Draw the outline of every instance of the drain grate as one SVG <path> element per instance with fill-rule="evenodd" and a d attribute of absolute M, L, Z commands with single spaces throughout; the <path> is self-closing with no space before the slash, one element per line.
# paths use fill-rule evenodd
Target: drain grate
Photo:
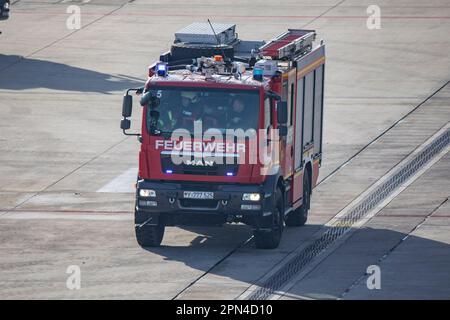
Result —
<path fill-rule="evenodd" d="M 389 196 L 399 189 L 435 157 L 447 147 L 450 146 L 450 130 L 448 124 L 433 137 L 431 141 L 425 143 L 426 147 L 421 149 L 416 149 L 417 153 L 410 159 L 388 173 L 388 178 L 377 186 L 363 197 L 360 201 L 345 214 L 339 217 L 334 223 L 330 224 L 330 228 L 325 232 L 315 241 L 306 247 L 294 256 L 268 279 L 261 284 L 254 292 L 249 295 L 247 299 L 254 300 L 265 300 L 270 298 L 270 296 L 283 287 L 289 280 L 295 276 L 312 260 L 334 243 L 370 212 L 383 202 Z"/>

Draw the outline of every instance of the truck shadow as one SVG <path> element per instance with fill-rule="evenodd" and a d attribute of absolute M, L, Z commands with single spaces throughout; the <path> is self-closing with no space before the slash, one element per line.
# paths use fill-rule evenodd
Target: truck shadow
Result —
<path fill-rule="evenodd" d="M 379 299 L 388 298 L 416 298 L 420 299 L 439 298 L 448 298 L 450 294 L 448 268 L 450 264 L 450 244 L 410 235 L 404 243 L 405 233 L 384 229 L 364 227 L 352 233 L 350 237 L 308 275 L 308 279 L 285 293 L 286 298 L 298 299 L 303 297 L 323 299 L 336 299 L 359 279 L 358 294 L 348 295 L 349 298 Z M 231 299 L 238 297 L 249 285 L 253 284 L 275 267 L 290 253 L 300 247 L 307 247 L 311 242 L 314 234 L 324 227 L 320 225 L 308 225 L 298 228 L 286 228 L 279 248 L 274 250 L 265 250 L 255 249 L 253 241 L 236 248 L 251 235 L 251 231 L 244 225 L 231 225 L 224 228 L 200 227 L 182 228 L 199 234 L 187 246 L 177 247 L 166 245 L 159 248 L 145 248 L 149 252 L 162 256 L 164 260 L 181 262 L 190 267 L 212 275 L 208 284 L 208 275 L 202 278 L 201 286 L 195 284 L 186 292 L 178 298 Z M 382 290 L 368 290 L 364 276 L 369 265 L 380 265 L 382 277 Z M 389 258 L 389 264 L 384 265 L 381 259 L 387 253 Z M 222 262 L 221 260 L 235 248 L 238 249 Z"/>
<path fill-rule="evenodd" d="M 13 55 L 4 55 L 0 54 L 0 89 L 13 90 L 23 90 L 41 88 L 64 91 L 83 92 L 102 93 L 106 94 L 115 91 L 122 91 L 127 88 L 144 85 L 145 80 L 123 75 L 113 75 L 76 67 L 61 63 L 43 60 L 25 58 L 21 56 Z"/>

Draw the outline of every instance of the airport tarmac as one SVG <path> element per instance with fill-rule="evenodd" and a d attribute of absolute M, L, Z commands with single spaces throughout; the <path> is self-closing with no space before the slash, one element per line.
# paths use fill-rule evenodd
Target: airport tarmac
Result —
<path fill-rule="evenodd" d="M 376 1 L 381 10 L 381 29 L 368 30 L 366 9 L 374 2 L 353 0 L 285 1 L 281 4 L 262 0 L 247 2 L 234 0 L 217 4 L 204 1 L 143 1 L 106 0 L 76 1 L 12 0 L 11 19 L 0 22 L 0 108 L 3 113 L 0 122 L 0 299 L 244 299 L 271 283 L 271 299 L 413 299 L 450 298 L 450 153 L 439 154 L 432 165 L 421 167 L 412 180 L 368 219 L 350 226 L 345 236 L 338 238 L 281 281 L 273 281 L 290 259 L 310 248 L 325 233 L 334 228 L 330 221 L 420 147 L 450 122 L 450 4 L 446 1 Z M 274 250 L 259 250 L 254 247 L 250 229 L 241 225 L 230 225 L 223 228 L 168 228 L 161 248 L 142 249 L 135 242 L 133 223 L 133 187 L 139 144 L 135 138 L 123 136 L 119 126 L 122 96 L 125 89 L 145 82 L 147 67 L 169 48 L 175 31 L 195 21 L 208 19 L 218 22 L 234 22 L 241 39 L 267 40 L 290 28 L 315 29 L 327 46 L 324 128 L 324 156 L 318 186 L 313 194 L 312 207 L 307 225 L 300 228 L 286 228 L 280 247 Z M 69 290 L 66 285 L 67 267 L 78 265 L 81 271 L 81 290 Z M 67 29 L 67 7 L 78 4 L 81 9 L 81 30 Z M 373 265 L 380 267 L 381 289 L 368 289 L 367 268 Z M 134 129 L 139 127 L 139 116 L 136 111 L 133 118 Z"/>

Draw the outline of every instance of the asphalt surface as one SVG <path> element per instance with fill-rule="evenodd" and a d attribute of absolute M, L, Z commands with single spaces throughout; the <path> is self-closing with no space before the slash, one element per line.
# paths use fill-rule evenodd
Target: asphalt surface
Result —
<path fill-rule="evenodd" d="M 368 1 L 283 1 L 283 5 L 267 1 L 209 3 L 205 1 L 51 1 L 12 1 L 10 20 L 0 22 L 0 131 L 0 299 L 68 298 L 93 299 L 165 299 L 182 298 L 191 299 L 238 298 L 284 263 L 289 255 L 312 242 L 315 236 L 323 231 L 326 223 L 421 144 L 450 121 L 450 4 L 446 1 L 378 1 L 381 11 L 381 30 L 369 30 L 366 25 Z M 319 179 L 323 180 L 314 192 L 309 222 L 304 228 L 286 228 L 280 248 L 273 250 L 256 250 L 252 241 L 250 229 L 235 224 L 224 228 L 168 228 L 161 248 L 145 250 L 139 247 L 134 239 L 132 177 L 137 165 L 138 141 L 122 136 L 119 126 L 123 90 L 145 82 L 147 67 L 169 48 L 174 32 L 188 24 L 207 20 L 236 23 L 240 39 L 267 40 L 289 28 L 314 28 L 327 45 L 324 128 L 324 158 Z M 303 272 L 290 278 L 275 298 L 290 299 L 312 299 L 450 298 L 450 204 L 450 158 L 447 153 L 368 221 L 327 251 L 326 255 Z M 81 290 L 70 290 L 66 287 L 67 267 L 77 264 L 81 270 Z M 67 29 L 67 7 L 75 4 L 81 7 L 81 30 Z M 368 290 L 366 269 L 370 265 L 379 265 L 381 272 L 381 289 Z M 132 125 L 139 128 L 139 114 L 135 111 Z"/>

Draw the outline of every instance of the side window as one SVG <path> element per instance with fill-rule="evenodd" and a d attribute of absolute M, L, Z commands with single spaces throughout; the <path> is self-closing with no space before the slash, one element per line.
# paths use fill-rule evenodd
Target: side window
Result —
<path fill-rule="evenodd" d="M 281 101 L 289 103 L 288 104 L 288 123 L 291 121 L 289 120 L 291 116 L 289 113 L 289 108 L 290 98 L 289 100 L 290 90 L 287 79 L 286 81 L 283 81 L 282 90 Z"/>
<path fill-rule="evenodd" d="M 272 121 L 271 102 L 269 98 L 266 98 L 264 102 L 264 128 L 266 128 L 266 129 L 271 125 Z"/>
<path fill-rule="evenodd" d="M 302 133 L 303 115 L 304 109 L 304 82 L 305 78 L 303 77 L 297 81 L 297 99 L 296 110 L 295 133 L 295 139 L 294 168 L 297 169 L 302 165 L 303 148 L 302 145 L 303 138 Z"/>
<path fill-rule="evenodd" d="M 314 132 L 313 134 L 314 148 L 315 153 L 322 153 L 322 130 L 323 108 L 323 84 L 324 66 L 322 65 L 315 70 L 315 80 L 314 115 L 314 124 L 313 128 Z"/>
<path fill-rule="evenodd" d="M 293 124 L 293 118 L 294 102 L 295 92 L 294 87 L 294 83 L 291 84 L 290 97 L 290 104 L 289 117 L 288 122 L 291 127 Z"/>
<path fill-rule="evenodd" d="M 287 120 L 287 125 L 292 127 L 293 123 L 294 110 L 295 100 L 294 102 L 295 96 L 295 88 L 294 83 L 289 84 L 288 80 L 286 80 L 283 84 L 283 88 L 282 101 L 288 102 L 287 103 L 288 111 Z"/>
<path fill-rule="evenodd" d="M 303 142 L 304 140 L 303 146 L 309 143 L 313 140 L 313 131 L 314 99 L 314 72 L 309 72 L 305 77 L 305 86 L 304 111 L 303 128 L 304 126 L 303 133 Z"/>

